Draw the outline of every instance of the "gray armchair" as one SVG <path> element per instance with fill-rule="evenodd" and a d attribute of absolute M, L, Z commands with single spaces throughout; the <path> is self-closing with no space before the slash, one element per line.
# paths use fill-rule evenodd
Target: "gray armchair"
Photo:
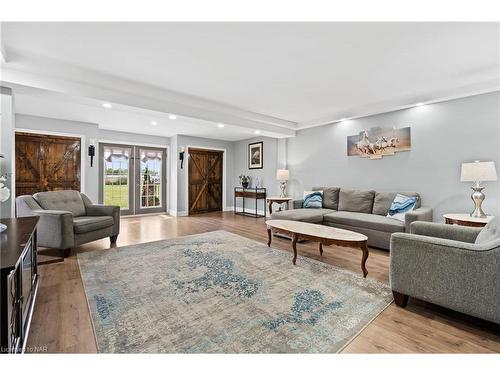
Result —
<path fill-rule="evenodd" d="M 415 222 L 411 224 L 411 233 L 394 233 L 391 238 L 390 281 L 396 305 L 405 308 L 409 296 L 423 300 L 467 314 L 500 324 L 500 217 L 496 217 L 483 228 L 478 228 L 423 222 Z"/>
<path fill-rule="evenodd" d="M 93 204 L 86 195 L 76 191 L 66 191 L 37 192 L 34 196 L 24 195 L 16 198 L 16 209 L 17 217 L 40 216 L 37 233 L 38 242 L 39 246 L 64 250 L 65 256 L 69 255 L 70 249 L 81 244 L 104 238 L 110 237 L 111 244 L 115 244 L 119 233 L 120 219 L 120 206 L 114 206 Z"/>

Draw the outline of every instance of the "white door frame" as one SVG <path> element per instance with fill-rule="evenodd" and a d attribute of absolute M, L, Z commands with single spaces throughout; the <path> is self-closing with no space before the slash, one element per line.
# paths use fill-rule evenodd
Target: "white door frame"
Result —
<path fill-rule="evenodd" d="M 180 216 L 189 216 L 189 148 L 198 149 L 202 149 L 218 151 L 223 151 L 223 165 L 222 198 L 222 211 L 227 211 L 226 202 L 226 161 L 227 149 L 223 148 L 200 146 L 190 145 L 186 146 L 185 164 L 185 211 L 177 213 Z"/>

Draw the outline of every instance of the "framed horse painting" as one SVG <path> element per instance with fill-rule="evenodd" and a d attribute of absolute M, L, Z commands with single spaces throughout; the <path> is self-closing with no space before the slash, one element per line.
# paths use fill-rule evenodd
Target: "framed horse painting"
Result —
<path fill-rule="evenodd" d="M 378 127 L 362 131 L 358 135 L 347 136 L 347 156 L 358 156 L 371 159 L 380 159 L 384 156 L 393 155 L 397 152 L 408 151 L 411 149 L 411 127 L 397 128 L 382 128 Z"/>

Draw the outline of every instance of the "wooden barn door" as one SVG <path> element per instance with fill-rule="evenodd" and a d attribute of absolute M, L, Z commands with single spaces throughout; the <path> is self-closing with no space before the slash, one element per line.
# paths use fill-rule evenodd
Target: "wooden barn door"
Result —
<path fill-rule="evenodd" d="M 219 151 L 189 148 L 188 176 L 189 214 L 193 214 L 214 211 L 222 211 L 223 187 L 223 151 Z"/>
<path fill-rule="evenodd" d="M 31 195 L 37 192 L 59 190 L 75 190 L 80 191 L 81 185 L 81 142 L 80 138 L 24 133 L 15 133 L 15 166 L 16 188 L 16 196 L 27 194 Z"/>

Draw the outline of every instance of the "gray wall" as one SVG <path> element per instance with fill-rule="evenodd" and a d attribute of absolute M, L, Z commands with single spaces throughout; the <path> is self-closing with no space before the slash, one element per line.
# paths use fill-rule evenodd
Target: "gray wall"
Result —
<path fill-rule="evenodd" d="M 255 187 L 256 179 L 259 178 L 261 182 L 261 186 L 267 188 L 267 196 L 274 196 L 279 195 L 279 183 L 276 179 L 276 169 L 285 167 L 285 161 L 283 160 L 286 155 L 284 148 L 287 141 L 266 137 L 257 137 L 235 142 L 235 154 L 234 162 L 235 168 L 234 175 L 233 186 L 241 186 L 239 180 L 239 176 L 243 174 L 251 177 L 251 187 Z M 263 169 L 248 169 L 248 145 L 251 143 L 263 141 Z M 255 201 L 248 198 L 245 202 L 245 207 L 251 210 L 255 209 Z M 237 203 L 237 207 L 242 207 L 242 201 L 240 197 Z M 259 210 L 263 210 L 263 202 L 258 202 Z"/>
<path fill-rule="evenodd" d="M 233 197 L 232 193 L 234 185 L 234 142 L 194 137 L 182 135 L 172 137 L 172 144 L 175 144 L 175 150 L 172 146 L 172 154 L 176 156 L 177 176 L 177 212 L 179 215 L 183 215 L 187 214 L 188 208 L 186 204 L 187 190 L 187 176 L 186 172 L 187 170 L 188 158 L 186 153 L 184 163 L 184 168 L 180 170 L 180 162 L 178 161 L 179 147 L 186 147 L 213 148 L 226 150 L 225 156 L 226 166 L 226 207 L 229 208 L 232 206 Z"/>
<path fill-rule="evenodd" d="M 162 137 L 158 137 L 99 129 L 97 124 L 41 117 L 18 114 L 15 117 L 16 121 L 15 125 L 17 129 L 25 129 L 35 131 L 47 131 L 85 137 L 84 154 L 85 154 L 83 190 L 94 202 L 98 202 L 98 189 L 99 191 L 98 178 L 99 174 L 98 167 L 98 147 L 96 147 L 96 156 L 94 159 L 93 167 L 90 167 L 90 159 L 86 151 L 92 140 L 96 141 L 102 140 L 120 142 L 131 142 L 135 144 L 139 144 L 170 145 L 170 138 Z"/>
<path fill-rule="evenodd" d="M 292 197 L 301 197 L 304 189 L 309 189 L 314 185 L 326 185 L 385 191 L 418 191 L 422 196 L 422 204 L 434 208 L 434 221 L 443 221 L 442 214 L 449 212 L 468 212 L 472 210 L 470 183 L 460 183 L 460 166 L 462 162 L 494 160 L 500 172 L 500 92 L 495 92 L 471 97 L 402 110 L 369 117 L 299 131 L 296 137 L 288 139 L 287 158 L 291 179 L 289 186 Z M 400 127 L 411 126 L 412 146 L 411 151 L 398 153 L 393 156 L 387 156 L 380 160 L 370 160 L 354 156 L 346 156 L 347 136 L 357 134 L 362 130 L 377 127 Z M 483 207 L 488 214 L 498 214 L 500 210 L 500 186 L 498 182 L 485 182 L 486 199 Z"/>

